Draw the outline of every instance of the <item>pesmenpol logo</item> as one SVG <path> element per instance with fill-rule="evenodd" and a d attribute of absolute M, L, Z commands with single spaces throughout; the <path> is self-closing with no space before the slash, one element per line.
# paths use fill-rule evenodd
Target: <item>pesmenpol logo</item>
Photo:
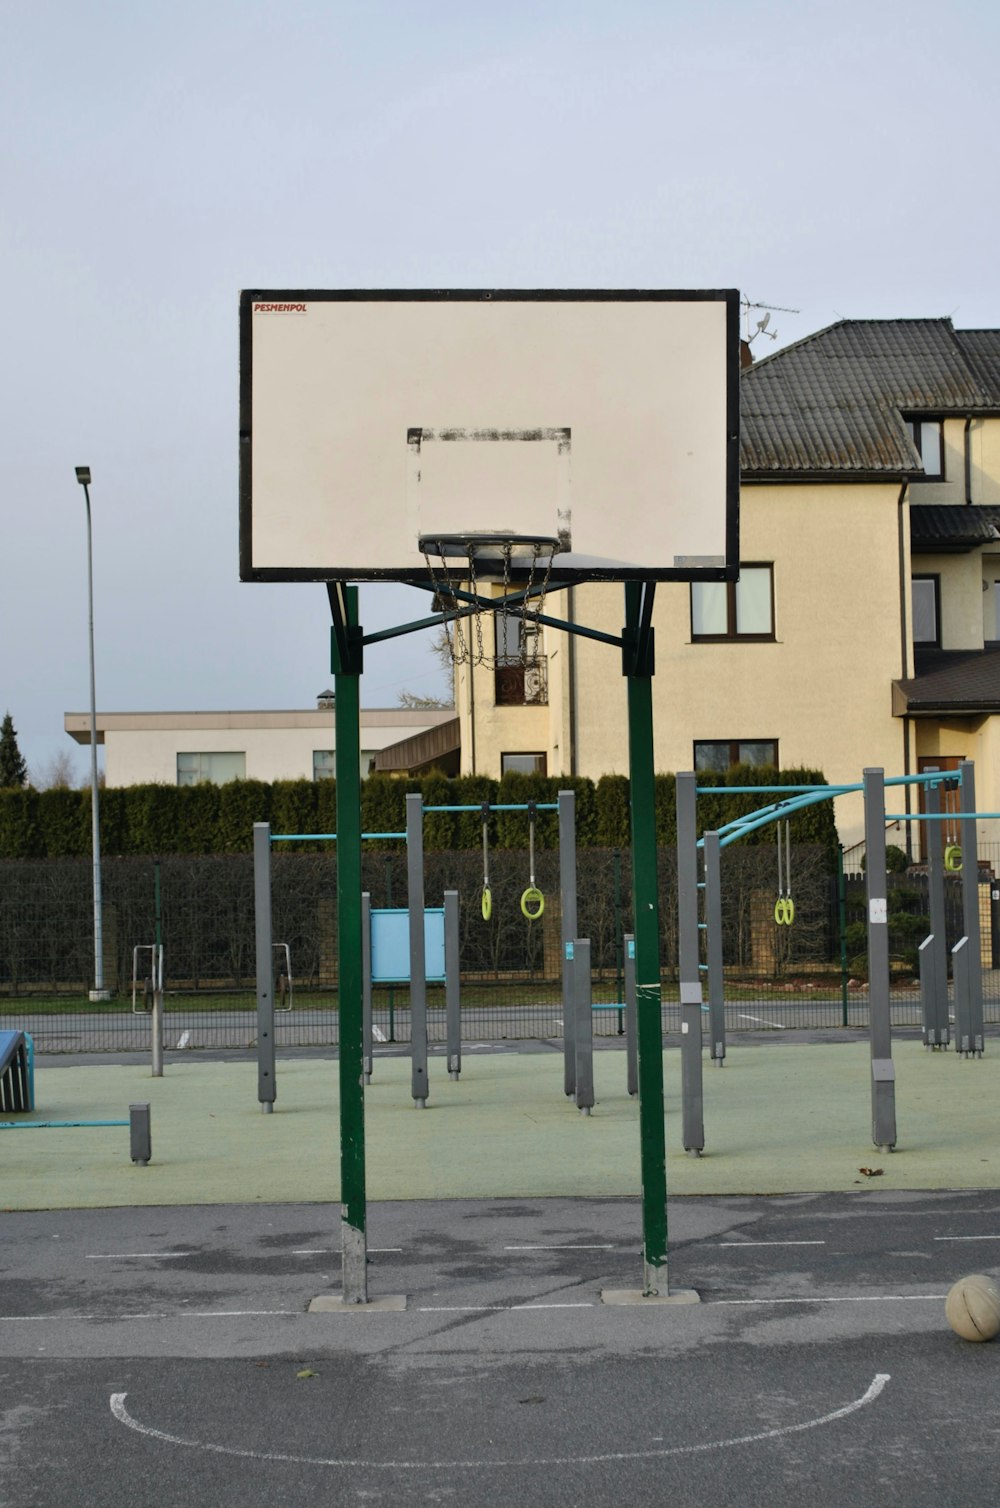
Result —
<path fill-rule="evenodd" d="M 307 311 L 307 305 L 303 302 L 292 303 L 262 302 L 253 303 L 253 314 L 293 314 L 304 315 Z"/>

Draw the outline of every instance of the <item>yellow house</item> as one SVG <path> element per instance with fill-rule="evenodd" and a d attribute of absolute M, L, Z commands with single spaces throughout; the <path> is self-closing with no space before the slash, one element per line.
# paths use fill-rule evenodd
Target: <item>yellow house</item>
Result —
<path fill-rule="evenodd" d="M 818 767 L 834 783 L 858 782 L 866 765 L 899 775 L 975 759 L 979 810 L 1000 810 L 1000 330 L 957 331 L 948 319 L 843 321 L 743 369 L 742 380 L 740 580 L 737 584 L 660 584 L 655 599 L 654 731 L 656 768 L 665 771 L 725 769 L 736 763 Z M 521 668 L 516 624 L 481 624 L 497 662 L 455 669 L 463 773 L 501 774 L 511 769 L 596 777 L 628 771 L 626 696 L 619 657 L 613 647 L 543 627 L 537 664 Z M 621 585 L 590 584 L 548 593 L 545 612 L 614 634 L 625 620 Z M 861 798 L 846 797 L 836 807 L 841 839 L 848 847 L 863 835 Z M 982 822 L 980 840 L 1000 841 L 1000 820 Z M 608 555 L 613 554 L 613 518 L 608 519 Z M 909 841 L 919 847 L 917 824 L 910 824 Z M 905 792 L 898 810 L 916 810 Z M 904 828 L 889 839 L 906 845 Z"/>

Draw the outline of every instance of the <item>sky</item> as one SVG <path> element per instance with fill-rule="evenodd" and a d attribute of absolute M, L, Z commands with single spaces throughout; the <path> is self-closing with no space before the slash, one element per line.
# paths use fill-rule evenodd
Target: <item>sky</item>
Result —
<path fill-rule="evenodd" d="M 1000 8 L 991 0 L 712 0 L 683 4 L 670 0 L 508 0 L 499 8 L 442 0 L 0 0 L 0 261 L 5 289 L 0 366 L 0 430 L 4 468 L 0 527 L 0 714 L 9 709 L 34 780 L 45 784 L 61 751 L 71 754 L 76 782 L 88 780 L 90 756 L 63 732 L 64 712 L 89 709 L 86 513 L 74 467 L 91 466 L 97 705 L 100 711 L 307 708 L 331 682 L 328 602 L 322 584 L 240 583 L 238 573 L 238 301 L 240 288 L 739 288 L 747 304 L 745 334 L 771 309 L 753 354 L 768 354 L 839 319 L 951 316 L 960 329 L 1000 325 L 1000 202 L 992 157 Z M 367 651 L 362 704 L 394 707 L 401 691 L 440 696 L 448 688 L 425 635 Z M 362 586 L 361 621 L 370 630 L 424 615 L 426 596 L 402 586 Z"/>

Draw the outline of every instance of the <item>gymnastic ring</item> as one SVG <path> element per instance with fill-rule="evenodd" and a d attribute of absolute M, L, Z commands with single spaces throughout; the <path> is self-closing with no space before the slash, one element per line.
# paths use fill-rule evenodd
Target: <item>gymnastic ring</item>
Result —
<path fill-rule="evenodd" d="M 491 918 L 492 910 L 492 895 L 490 887 L 484 884 L 482 891 L 481 902 L 481 910 L 483 919 L 487 921 Z"/>
<path fill-rule="evenodd" d="M 520 904 L 523 915 L 529 920 L 539 919 L 544 912 L 545 900 L 543 893 L 536 886 L 529 886 L 522 894 Z M 536 906 L 538 909 L 529 909 Z"/>

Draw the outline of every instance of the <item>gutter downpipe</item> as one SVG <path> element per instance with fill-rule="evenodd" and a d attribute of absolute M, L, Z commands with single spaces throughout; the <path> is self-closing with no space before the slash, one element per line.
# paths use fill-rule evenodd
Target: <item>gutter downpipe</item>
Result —
<path fill-rule="evenodd" d="M 904 542 L 904 519 L 903 510 L 908 498 L 908 481 L 905 477 L 901 483 L 897 506 L 897 526 L 900 597 L 901 668 L 904 681 L 909 676 L 909 639 L 908 616 L 909 583 L 910 573 Z M 903 753 L 904 775 L 909 776 L 911 772 L 910 749 L 911 719 L 908 713 L 903 715 Z M 907 858 L 912 862 L 912 824 L 907 821 L 905 838 Z M 911 794 L 910 785 L 904 786 L 905 809 L 908 816 L 911 811 Z"/>
<path fill-rule="evenodd" d="M 971 428 L 973 420 L 972 414 L 968 414 L 965 419 L 964 428 L 964 456 L 965 488 L 965 504 L 970 507 L 972 503 L 971 456 Z"/>

